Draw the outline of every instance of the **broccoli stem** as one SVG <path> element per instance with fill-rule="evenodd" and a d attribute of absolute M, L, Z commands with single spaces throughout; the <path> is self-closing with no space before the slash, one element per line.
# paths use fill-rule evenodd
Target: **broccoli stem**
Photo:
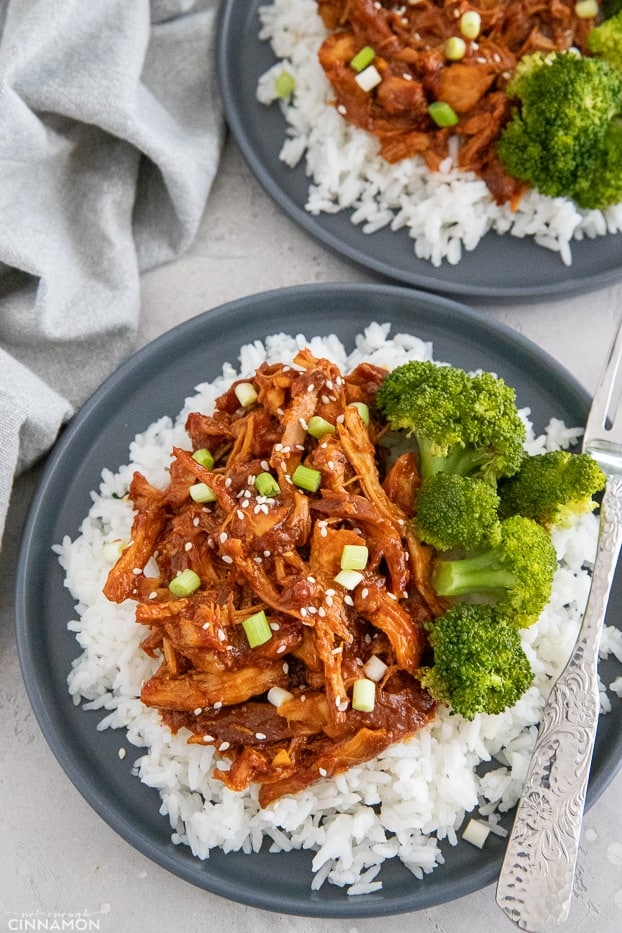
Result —
<path fill-rule="evenodd" d="M 473 592 L 480 593 L 494 593 L 502 590 L 506 590 L 516 585 L 517 581 L 516 575 L 501 565 L 498 548 L 493 548 L 485 553 L 462 559 L 437 562 L 435 571 L 434 584 L 437 593 L 441 596 L 458 596 Z"/>

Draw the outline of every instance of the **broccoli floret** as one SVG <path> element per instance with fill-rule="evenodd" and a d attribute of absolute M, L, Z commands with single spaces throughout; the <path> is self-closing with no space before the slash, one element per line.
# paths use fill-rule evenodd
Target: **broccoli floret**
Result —
<path fill-rule="evenodd" d="M 376 404 L 393 429 L 404 431 L 415 438 L 418 445 L 422 479 L 441 472 L 480 476 L 493 481 L 502 476 L 508 476 L 517 471 L 522 460 L 525 429 L 516 407 L 515 393 L 503 380 L 491 374 L 470 375 L 460 369 L 449 366 L 438 366 L 432 362 L 411 361 L 391 371 L 381 383 L 376 396 Z"/>
<path fill-rule="evenodd" d="M 600 56 L 619 69 L 622 69 L 622 7 L 619 12 L 592 29 L 587 38 L 587 44 L 590 51 Z"/>
<path fill-rule="evenodd" d="M 498 517 L 499 498 L 495 485 L 484 480 L 447 473 L 437 473 L 424 480 L 417 493 L 415 507 L 416 513 L 412 523 L 420 539 L 440 551 L 455 549 L 470 549 L 492 546 L 500 537 L 500 525 Z"/>
<path fill-rule="evenodd" d="M 438 595 L 445 597 L 486 597 L 492 600 L 498 613 L 520 629 L 534 623 L 550 598 L 554 574 L 557 568 L 556 552 L 548 532 L 532 519 L 521 516 L 512 516 L 500 522 L 500 538 L 497 544 L 483 552 L 455 560 L 436 560 L 432 581 Z"/>
<path fill-rule="evenodd" d="M 452 608 L 429 625 L 429 640 L 433 650 L 433 666 L 420 669 L 421 682 L 436 700 L 447 705 L 469 720 L 479 713 L 496 714 L 515 704 L 532 683 L 533 675 L 528 659 L 523 650 L 518 630 L 490 606 L 461 603 Z"/>
<path fill-rule="evenodd" d="M 500 516 L 521 515 L 532 519 L 548 528 L 557 525 L 569 525 L 582 514 L 593 511 L 597 504 L 593 497 L 605 487 L 606 477 L 594 459 L 587 454 L 558 450 L 526 458 L 517 474 L 499 483 L 500 507 Z"/>
<path fill-rule="evenodd" d="M 502 132 L 497 144 L 498 155 L 509 174 L 528 182 L 547 196 L 570 197 L 582 208 L 603 208 L 620 200 L 620 137 L 611 124 L 622 111 L 622 72 L 602 58 L 582 56 L 574 52 L 554 52 L 548 54 L 536 53 L 521 60 L 506 91 L 517 100 L 516 110 Z"/>

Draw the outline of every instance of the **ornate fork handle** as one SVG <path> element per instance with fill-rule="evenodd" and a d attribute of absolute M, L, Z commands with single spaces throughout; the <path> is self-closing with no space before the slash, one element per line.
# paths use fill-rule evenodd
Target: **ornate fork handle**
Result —
<path fill-rule="evenodd" d="M 569 911 L 586 792 L 599 712 L 597 665 L 600 634 L 622 540 L 622 476 L 609 477 L 602 504 L 599 542 L 589 598 L 580 633 L 570 659 L 554 686 L 546 705 L 497 887 L 497 903 L 520 929 L 540 933 L 565 920 Z"/>

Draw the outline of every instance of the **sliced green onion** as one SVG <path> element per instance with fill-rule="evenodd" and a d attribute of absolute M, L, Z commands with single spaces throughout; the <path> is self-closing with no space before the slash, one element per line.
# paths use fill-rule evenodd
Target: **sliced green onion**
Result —
<path fill-rule="evenodd" d="M 278 97 L 283 99 L 289 97 L 293 92 L 295 90 L 296 84 L 294 77 L 287 71 L 283 71 L 275 78 L 274 85 L 274 90 Z"/>
<path fill-rule="evenodd" d="M 258 396 L 254 386 L 248 382 L 242 382 L 235 386 L 234 392 L 239 402 L 242 407 L 248 407 L 256 401 Z"/>
<path fill-rule="evenodd" d="M 291 477 L 294 484 L 300 488 L 310 492 L 317 492 L 320 485 L 322 476 L 320 471 L 300 464 L 295 470 Z"/>
<path fill-rule="evenodd" d="M 276 708 L 280 707 L 284 703 L 289 701 L 294 698 L 293 694 L 286 690 L 278 686 L 274 686 L 268 691 L 267 696 L 268 701 Z"/>
<path fill-rule="evenodd" d="M 474 10 L 464 11 L 460 19 L 460 31 L 465 38 L 474 39 L 479 35 L 481 27 L 481 15 L 476 11 Z"/>
<path fill-rule="evenodd" d="M 356 679 L 353 685 L 352 700 L 352 709 L 364 712 L 372 712 L 375 705 L 375 696 L 376 688 L 374 682 L 366 678 Z"/>
<path fill-rule="evenodd" d="M 378 683 L 381 680 L 388 668 L 388 667 L 378 655 L 371 655 L 363 667 L 363 671 L 368 679 Z"/>
<path fill-rule="evenodd" d="M 459 119 L 455 112 L 449 104 L 443 101 L 435 101 L 428 106 L 428 113 L 435 123 L 440 127 L 448 127 L 453 126 L 458 123 Z"/>
<path fill-rule="evenodd" d="M 210 451 L 206 448 L 202 448 L 195 451 L 192 455 L 193 459 L 206 469 L 211 470 L 214 464 L 214 458 Z"/>
<path fill-rule="evenodd" d="M 262 472 L 257 475 L 255 479 L 255 487 L 260 495 L 268 497 L 278 495 L 281 491 L 278 483 L 274 477 L 268 472 Z"/>
<path fill-rule="evenodd" d="M 363 579 L 363 575 L 359 571 L 353 570 L 342 570 L 335 576 L 334 581 L 347 590 L 352 590 L 356 588 Z"/>
<path fill-rule="evenodd" d="M 262 610 L 244 619 L 242 623 L 248 642 L 251 648 L 259 646 L 265 643 L 271 639 L 272 633 L 265 612 Z"/>
<path fill-rule="evenodd" d="M 363 71 L 375 58 L 375 51 L 369 46 L 365 46 L 354 56 L 350 62 L 350 66 L 357 72 Z"/>
<path fill-rule="evenodd" d="M 376 67 L 372 64 L 356 75 L 355 80 L 356 82 L 363 91 L 368 92 L 381 83 L 382 78 Z"/>
<path fill-rule="evenodd" d="M 580 0 L 575 6 L 575 14 L 581 19 L 586 19 L 596 17 L 599 11 L 599 8 L 596 0 Z"/>
<path fill-rule="evenodd" d="M 365 568 L 367 564 L 369 554 L 367 546 L 361 545 L 345 544 L 342 550 L 340 564 L 341 570 L 361 570 Z"/>
<path fill-rule="evenodd" d="M 474 819 L 470 819 L 462 834 L 462 839 L 479 848 L 482 849 L 490 832 L 490 828 L 486 823 Z"/>
<path fill-rule="evenodd" d="M 464 58 L 466 51 L 466 42 L 461 38 L 456 36 L 452 36 L 446 42 L 444 50 L 446 58 L 451 61 L 458 61 Z"/>
<path fill-rule="evenodd" d="M 319 439 L 327 434 L 331 434 L 335 432 L 335 426 L 322 417 L 317 415 L 310 417 L 308 424 L 308 433 L 317 439 Z"/>
<path fill-rule="evenodd" d="M 207 503 L 216 501 L 217 499 L 216 495 L 211 487 L 204 483 L 197 483 L 189 487 L 189 494 L 195 503 Z"/>
<path fill-rule="evenodd" d="M 350 403 L 352 407 L 357 409 L 361 418 L 365 425 L 369 425 L 370 416 L 369 415 L 369 408 L 367 404 L 363 402 L 358 401 Z"/>
<path fill-rule="evenodd" d="M 198 589 L 201 583 L 199 576 L 192 569 L 188 568 L 179 573 L 173 580 L 171 580 L 168 586 L 169 591 L 176 597 L 185 597 L 191 595 L 194 591 Z"/>

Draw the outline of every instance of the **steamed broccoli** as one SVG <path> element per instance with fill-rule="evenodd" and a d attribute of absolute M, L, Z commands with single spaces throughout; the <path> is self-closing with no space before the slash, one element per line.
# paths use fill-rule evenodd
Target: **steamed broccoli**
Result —
<path fill-rule="evenodd" d="M 523 650 L 518 630 L 507 620 L 499 616 L 492 606 L 462 603 L 452 608 L 429 625 L 429 640 L 433 650 L 433 666 L 421 669 L 419 676 L 422 683 L 436 700 L 450 706 L 454 711 L 471 720 L 478 713 L 496 714 L 515 704 L 532 683 L 533 675 L 529 662 Z"/>
<path fill-rule="evenodd" d="M 411 361 L 391 371 L 381 383 L 376 396 L 376 404 L 393 429 L 404 431 L 416 438 L 419 450 L 421 475 L 424 479 L 438 472 L 446 472 L 477 476 L 494 481 L 501 476 L 509 476 L 518 470 L 522 459 L 525 429 L 516 407 L 515 393 L 503 380 L 489 373 L 472 375 L 451 366 L 439 366 L 431 362 Z"/>
<path fill-rule="evenodd" d="M 581 514 L 592 511 L 598 505 L 592 497 L 604 488 L 606 477 L 594 459 L 587 454 L 558 450 L 526 458 L 517 474 L 499 484 L 500 514 L 504 517 L 517 514 L 530 518 L 547 527 L 570 524 Z"/>
<path fill-rule="evenodd" d="M 603 58 L 587 57 L 569 51 L 527 55 L 520 61 L 506 92 L 517 101 L 516 110 L 502 132 L 497 145 L 499 158 L 510 175 L 528 182 L 546 195 L 570 197 L 582 208 L 602 208 L 622 200 L 622 134 L 615 119 L 622 111 L 622 72 Z"/>
<path fill-rule="evenodd" d="M 500 525 L 498 517 L 499 498 L 495 485 L 483 480 L 446 473 L 437 473 L 424 480 L 417 493 L 413 525 L 420 539 L 440 551 L 446 551 L 456 548 L 469 549 L 490 546 L 498 540 L 500 533 Z"/>
<path fill-rule="evenodd" d="M 622 6 L 618 12 L 591 30 L 587 38 L 587 44 L 590 51 L 600 56 L 619 69 L 622 69 Z"/>
<path fill-rule="evenodd" d="M 511 516 L 500 523 L 500 540 L 486 551 L 455 560 L 436 560 L 432 582 L 437 594 L 444 597 L 487 597 L 495 604 L 498 613 L 519 628 L 528 626 L 534 623 L 549 600 L 557 564 L 556 552 L 548 532 L 533 520 L 522 516 Z"/>

